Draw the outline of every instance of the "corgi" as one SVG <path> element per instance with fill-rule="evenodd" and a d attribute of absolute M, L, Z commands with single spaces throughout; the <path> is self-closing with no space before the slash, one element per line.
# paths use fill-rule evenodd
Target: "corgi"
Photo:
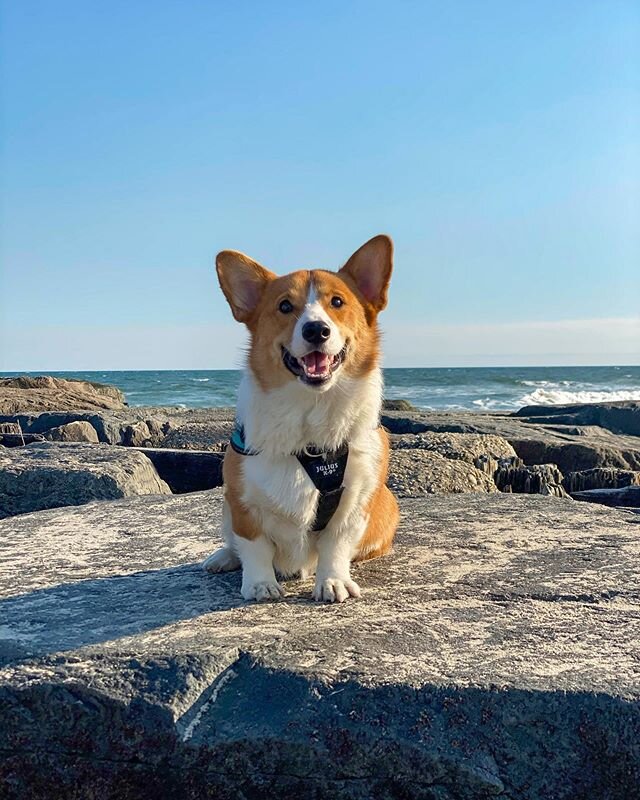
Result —
<path fill-rule="evenodd" d="M 219 282 L 235 319 L 248 327 L 250 339 L 247 364 L 239 388 L 236 426 L 223 461 L 224 500 L 221 532 L 224 545 L 205 560 L 203 567 L 212 573 L 242 568 L 241 596 L 247 600 L 279 600 L 285 593 L 276 576 L 315 576 L 314 600 L 332 603 L 360 596 L 360 589 L 349 573 L 352 562 L 380 556 L 390 552 L 399 517 L 397 502 L 386 485 L 390 441 L 380 422 L 383 383 L 380 365 L 380 337 L 377 318 L 386 305 L 392 268 L 393 246 L 389 236 L 378 235 L 359 248 L 339 271 L 302 270 L 280 277 L 238 251 L 221 251 L 215 260 Z"/>

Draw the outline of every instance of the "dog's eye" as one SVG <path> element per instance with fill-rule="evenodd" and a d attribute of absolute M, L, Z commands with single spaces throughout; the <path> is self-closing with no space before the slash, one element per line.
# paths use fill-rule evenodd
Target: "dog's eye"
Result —
<path fill-rule="evenodd" d="M 290 314 L 293 310 L 293 306 L 290 301 L 285 299 L 280 302 L 279 307 L 280 312 L 284 314 Z"/>
<path fill-rule="evenodd" d="M 336 308 L 337 308 L 341 307 L 344 303 L 344 301 L 338 296 L 334 296 L 331 300 L 331 305 Z"/>

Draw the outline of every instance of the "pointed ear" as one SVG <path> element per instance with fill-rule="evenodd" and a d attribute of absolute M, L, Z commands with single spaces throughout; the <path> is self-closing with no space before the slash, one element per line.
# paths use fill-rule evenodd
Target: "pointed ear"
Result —
<path fill-rule="evenodd" d="M 230 306 L 235 319 L 241 322 L 247 322 L 258 304 L 263 291 L 270 280 L 274 279 L 276 275 L 242 253 L 236 251 L 226 250 L 217 254 L 216 261 L 216 268 L 221 288 Z"/>
<path fill-rule="evenodd" d="M 387 301 L 387 291 L 392 271 L 393 255 L 393 244 L 391 238 L 386 235 L 378 235 L 367 242 L 354 253 L 338 273 L 350 276 L 365 299 L 378 312 L 385 308 Z"/>

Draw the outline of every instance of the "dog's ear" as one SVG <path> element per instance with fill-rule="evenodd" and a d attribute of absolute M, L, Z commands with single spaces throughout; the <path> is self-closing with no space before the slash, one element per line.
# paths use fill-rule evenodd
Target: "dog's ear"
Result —
<path fill-rule="evenodd" d="M 338 274 L 347 275 L 355 282 L 357 288 L 371 306 L 378 312 L 385 308 L 387 301 L 387 293 L 392 271 L 393 259 L 393 243 L 389 236 L 382 234 L 371 239 L 358 249 L 341 269 Z"/>
<path fill-rule="evenodd" d="M 226 250 L 217 254 L 216 261 L 216 268 L 221 288 L 230 306 L 235 319 L 241 322 L 247 322 L 258 304 L 263 291 L 270 280 L 274 279 L 276 275 L 242 253 L 236 251 Z"/>

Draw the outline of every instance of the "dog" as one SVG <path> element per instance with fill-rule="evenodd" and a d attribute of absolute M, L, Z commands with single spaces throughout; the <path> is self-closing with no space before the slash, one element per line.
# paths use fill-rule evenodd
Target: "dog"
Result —
<path fill-rule="evenodd" d="M 236 426 L 223 461 L 224 500 L 221 532 L 225 545 L 206 559 L 203 568 L 214 573 L 242 568 L 241 596 L 246 600 L 266 601 L 279 599 L 285 594 L 276 577 L 315 575 L 314 600 L 332 603 L 360 596 L 360 588 L 350 575 L 350 563 L 388 554 L 398 525 L 398 504 L 386 484 L 389 454 L 388 434 L 380 425 L 383 382 L 380 364 L 380 337 L 377 318 L 386 305 L 393 260 L 393 243 L 387 235 L 378 235 L 359 248 L 339 271 L 302 270 L 280 277 L 238 251 L 221 251 L 215 260 L 219 282 L 235 319 L 247 326 L 250 336 L 248 360 L 239 389 Z"/>

